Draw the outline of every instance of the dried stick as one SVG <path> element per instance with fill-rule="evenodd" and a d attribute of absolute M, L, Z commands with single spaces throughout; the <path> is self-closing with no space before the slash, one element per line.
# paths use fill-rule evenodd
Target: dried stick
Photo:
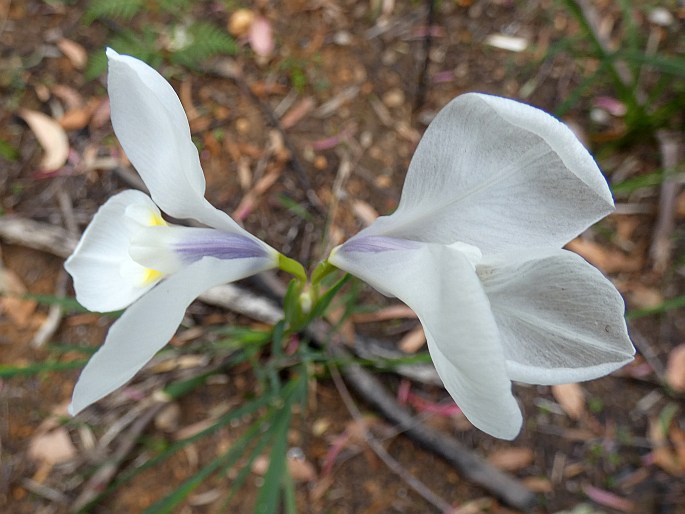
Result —
<path fill-rule="evenodd" d="M 658 214 L 654 229 L 650 252 L 654 271 L 661 273 L 666 271 L 671 255 L 671 240 L 675 226 L 676 201 L 679 190 L 679 184 L 667 176 L 679 165 L 682 145 L 678 134 L 670 131 L 660 130 L 657 135 L 661 156 L 662 167 L 666 176 L 661 184 Z"/>
<path fill-rule="evenodd" d="M 390 470 L 397 475 L 410 487 L 427 501 L 444 513 L 448 513 L 453 511 L 452 506 L 445 500 L 432 491 L 430 488 L 408 471 L 397 461 L 389 454 L 383 446 L 366 427 L 363 417 L 349 392 L 336 367 L 332 365 L 330 368 L 333 381 L 349 413 L 362 429 L 363 435 L 366 442 Z"/>
<path fill-rule="evenodd" d="M 432 44 L 432 36 L 431 32 L 434 21 L 435 5 L 435 0 L 427 0 L 426 31 L 423 49 L 424 58 L 417 82 L 417 88 L 413 108 L 414 112 L 418 111 L 424 102 L 427 89 L 429 62 L 430 64 L 430 55 Z"/>
<path fill-rule="evenodd" d="M 77 239 L 66 230 L 60 227 L 23 218 L 11 216 L 2 216 L 0 220 L 0 238 L 11 244 L 15 244 L 45 252 L 66 259 L 76 247 Z"/>
<path fill-rule="evenodd" d="M 374 376 L 357 364 L 348 364 L 343 369 L 343 375 L 352 388 L 367 402 L 376 409 L 385 417 L 400 427 L 406 435 L 423 447 L 441 457 L 456 468 L 464 478 L 482 487 L 512 507 L 525 511 L 529 510 L 535 503 L 535 495 L 514 478 L 494 467 L 482 458 L 460 444 L 456 440 L 422 424 L 416 424 L 414 417 L 389 394 L 381 382 Z M 335 351 L 339 353 L 344 350 L 338 346 Z"/>
<path fill-rule="evenodd" d="M 162 409 L 166 406 L 165 402 L 155 402 L 149 406 L 131 426 L 120 439 L 121 441 L 115 451 L 107 460 L 92 476 L 85 485 L 83 490 L 76 500 L 71 505 L 71 512 L 79 512 L 100 495 L 105 488 L 111 481 L 127 456 L 135 446 L 138 441 L 139 437 L 149 424 Z"/>

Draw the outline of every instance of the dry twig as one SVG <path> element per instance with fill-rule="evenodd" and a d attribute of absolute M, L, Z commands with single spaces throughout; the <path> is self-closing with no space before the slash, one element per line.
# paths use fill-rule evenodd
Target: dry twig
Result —
<path fill-rule="evenodd" d="M 444 513 L 448 513 L 453 511 L 452 506 L 445 500 L 432 491 L 430 488 L 408 471 L 386 451 L 382 444 L 375 438 L 371 432 L 367 429 L 362 415 L 350 394 L 336 367 L 330 366 L 331 376 L 342 399 L 348 411 L 362 429 L 363 435 L 367 443 L 377 455 L 391 471 L 397 475 L 416 492 L 427 501 Z"/>
<path fill-rule="evenodd" d="M 650 254 L 653 264 L 653 270 L 660 274 L 666 272 L 671 255 L 671 240 L 675 226 L 676 199 L 680 188 L 678 182 L 666 176 L 661 185 L 657 220 L 654 228 Z M 678 165 L 681 159 L 682 145 L 680 135 L 674 132 L 661 130 L 656 133 L 661 155 L 662 167 L 666 174 L 673 171 Z"/>

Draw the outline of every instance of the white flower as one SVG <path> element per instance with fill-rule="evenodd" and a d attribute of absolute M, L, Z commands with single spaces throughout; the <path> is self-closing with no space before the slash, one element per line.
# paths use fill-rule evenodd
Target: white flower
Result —
<path fill-rule="evenodd" d="M 522 422 L 521 410 L 511 392 L 511 380 L 546 385 L 589 380 L 606 374 L 631 361 L 634 351 L 624 322 L 624 301 L 610 282 L 580 257 L 562 249 L 563 245 L 614 209 L 611 194 L 593 159 L 566 126 L 538 109 L 506 99 L 480 94 L 467 94 L 455 99 L 436 116 L 420 143 L 409 168 L 398 209 L 390 216 L 382 217 L 332 252 L 328 262 L 365 280 L 384 294 L 399 298 L 416 311 L 425 331 L 429 350 L 443 384 L 470 421 L 480 429 L 498 438 L 513 439 L 519 433 Z"/>
<path fill-rule="evenodd" d="M 126 153 L 150 191 L 152 198 L 138 191 L 124 191 L 109 199 L 98 211 L 65 266 L 73 278 L 77 301 L 90 310 L 103 312 L 128 308 L 111 328 L 102 347 L 97 351 L 84 369 L 75 387 L 69 412 L 75 414 L 125 383 L 168 342 L 175 332 L 189 304 L 204 291 L 218 284 L 234 281 L 279 265 L 280 253 L 243 229 L 225 213 L 216 209 L 204 198 L 205 182 L 197 150 L 192 141 L 188 122 L 181 103 L 170 84 L 159 74 L 143 62 L 108 49 L 109 68 L 108 79 L 112 123 L 116 134 Z M 192 228 L 167 224 L 159 210 L 176 219 L 192 219 L 210 228 Z"/>

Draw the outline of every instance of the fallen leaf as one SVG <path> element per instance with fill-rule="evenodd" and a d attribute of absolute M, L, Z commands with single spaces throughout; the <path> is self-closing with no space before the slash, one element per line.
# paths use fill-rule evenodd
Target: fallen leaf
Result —
<path fill-rule="evenodd" d="M 273 36 L 271 23 L 265 18 L 261 16 L 254 17 L 254 19 L 249 28 L 248 39 L 250 46 L 257 55 L 264 57 L 270 56 L 273 51 L 275 46 Z"/>
<path fill-rule="evenodd" d="M 352 210 L 356 217 L 361 220 L 365 227 L 374 222 L 379 215 L 377 210 L 368 203 L 362 200 L 356 199 L 352 201 Z"/>
<path fill-rule="evenodd" d="M 87 126 L 91 119 L 92 113 L 92 108 L 88 106 L 77 108 L 67 111 L 59 120 L 59 124 L 67 131 L 82 129 Z"/>
<path fill-rule="evenodd" d="M 77 452 L 65 428 L 61 426 L 50 431 L 40 434 L 33 438 L 29 444 L 28 453 L 29 458 L 35 461 L 52 465 L 58 464 L 72 459 L 76 456 Z"/>
<path fill-rule="evenodd" d="M 36 310 L 37 304 L 35 301 L 21 298 L 27 291 L 20 278 L 13 272 L 5 268 L 0 268 L 0 311 L 6 313 L 17 327 L 22 328 L 26 327 L 30 322 L 32 316 Z"/>
<path fill-rule="evenodd" d="M 64 104 L 67 111 L 70 110 L 82 107 L 85 103 L 82 96 L 79 91 L 72 87 L 62 84 L 55 84 L 51 89 L 52 94 L 60 99 Z"/>
<path fill-rule="evenodd" d="M 450 514 L 480 514 L 486 512 L 490 512 L 494 505 L 495 501 L 493 498 L 479 498 L 462 503 L 459 507 L 449 510 Z"/>
<path fill-rule="evenodd" d="M 66 56 L 75 68 L 80 70 L 86 67 L 88 59 L 87 52 L 84 47 L 72 40 L 64 38 L 62 38 L 57 41 L 57 46 L 62 53 Z"/>
<path fill-rule="evenodd" d="M 620 272 L 637 271 L 642 268 L 642 257 L 638 254 L 629 256 L 617 250 L 606 248 L 595 242 L 580 238 L 577 238 L 566 245 L 566 249 L 575 252 L 605 273 L 613 273 Z"/>
<path fill-rule="evenodd" d="M 685 392 L 685 344 L 681 344 L 672 349 L 669 353 L 666 372 L 666 380 L 669 386 L 675 391 L 681 393 Z"/>
<path fill-rule="evenodd" d="M 401 304 L 400 304 L 382 308 L 372 312 L 364 313 L 362 312 L 353 314 L 351 318 L 354 323 L 362 323 L 373 322 L 403 318 L 416 319 L 418 315 L 408 306 Z"/>
<path fill-rule="evenodd" d="M 273 186 L 280 177 L 282 169 L 279 168 L 266 174 L 260 179 L 257 182 L 252 189 L 245 194 L 237 208 L 232 212 L 232 217 L 240 221 L 244 220 L 254 208 L 258 200 L 266 191 Z"/>
<path fill-rule="evenodd" d="M 600 505 L 624 512 L 633 512 L 635 505 L 632 501 L 628 500 L 608 491 L 603 490 L 590 485 L 585 485 L 583 488 L 583 492 L 592 500 Z"/>
<path fill-rule="evenodd" d="M 485 44 L 496 48 L 518 53 L 523 51 L 527 48 L 529 43 L 525 38 L 510 36 L 502 34 L 491 34 L 485 38 Z"/>
<path fill-rule="evenodd" d="M 631 284 L 627 290 L 625 291 L 628 297 L 631 307 L 639 309 L 653 308 L 661 305 L 664 301 L 664 297 L 658 289 L 641 285 L 642 284 Z"/>
<path fill-rule="evenodd" d="M 255 18 L 254 12 L 246 8 L 241 8 L 233 12 L 230 17 L 228 23 L 228 32 L 235 37 L 240 37 L 246 35 L 250 29 Z"/>
<path fill-rule="evenodd" d="M 651 455 L 653 463 L 665 471 L 675 476 L 682 475 L 685 470 L 684 463 L 680 462 L 679 456 L 673 452 L 668 443 L 661 420 L 657 417 L 653 417 L 649 419 L 648 438 L 653 448 Z"/>
<path fill-rule="evenodd" d="M 53 171 L 62 167 L 67 161 L 69 150 L 69 145 L 67 135 L 65 131 L 57 121 L 43 113 L 27 109 L 21 109 L 18 114 L 24 119 L 35 135 L 43 149 L 45 153 L 40 165 L 41 169 L 45 171 Z"/>
<path fill-rule="evenodd" d="M 579 384 L 572 383 L 570 384 L 560 384 L 551 386 L 552 393 L 555 399 L 564 411 L 571 419 L 576 420 L 580 419 L 585 412 L 585 395 L 583 390 Z"/>
<path fill-rule="evenodd" d="M 669 434 L 671 441 L 679 462 L 681 466 L 681 469 L 685 470 L 685 433 L 675 422 L 671 427 Z"/>
<path fill-rule="evenodd" d="M 406 334 L 398 343 L 398 348 L 405 353 L 415 353 L 426 344 L 426 339 L 424 331 L 421 325 L 419 325 Z"/>
<path fill-rule="evenodd" d="M 167 405 L 155 416 L 154 421 L 155 428 L 167 433 L 178 431 L 181 412 L 180 406 L 176 402 L 172 402 Z"/>
<path fill-rule="evenodd" d="M 289 110 L 281 119 L 281 124 L 284 129 L 291 128 L 313 111 L 315 106 L 315 102 L 313 98 L 308 96 L 302 99 Z"/>
<path fill-rule="evenodd" d="M 549 493 L 553 492 L 553 487 L 552 483 L 548 478 L 542 477 L 527 477 L 522 480 L 525 487 L 531 491 L 537 493 Z"/>
<path fill-rule="evenodd" d="M 527 467 L 533 462 L 534 454 L 532 450 L 528 448 L 522 448 L 513 447 L 497 450 L 488 456 L 488 462 L 499 469 L 506 471 L 515 471 L 523 469 Z"/>

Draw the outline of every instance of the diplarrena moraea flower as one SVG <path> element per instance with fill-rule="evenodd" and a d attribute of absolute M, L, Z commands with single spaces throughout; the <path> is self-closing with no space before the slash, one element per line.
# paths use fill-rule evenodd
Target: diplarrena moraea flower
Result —
<path fill-rule="evenodd" d="M 127 309 L 109 330 L 104 343 L 89 361 L 78 379 L 69 410 L 75 414 L 125 383 L 170 340 L 182 320 L 186 308 L 196 297 L 213 286 L 237 280 L 292 261 L 243 229 L 225 213 L 212 206 L 205 198 L 205 181 L 197 150 L 192 141 L 188 122 L 180 100 L 169 83 L 143 61 L 108 50 L 108 89 L 114 130 L 125 152 L 149 189 L 151 196 L 132 190 L 123 191 L 110 198 L 97 212 L 65 266 L 73 279 L 77 300 L 89 310 L 103 312 Z M 170 224 L 162 218 L 161 211 L 176 219 L 192 219 L 204 227 L 188 227 Z"/>
<path fill-rule="evenodd" d="M 583 381 L 603 376 L 631 361 L 634 354 L 624 319 L 624 302 L 614 286 L 595 268 L 562 246 L 614 209 L 609 187 L 591 156 L 566 126 L 539 109 L 507 99 L 472 92 L 454 99 L 436 117 L 424 135 L 411 162 L 397 211 L 376 221 L 331 252 L 327 262 L 362 279 L 386 295 L 399 298 L 416 312 L 424 329 L 431 358 L 447 390 L 474 426 L 498 438 L 513 439 L 520 431 L 523 417 L 511 390 L 511 381 L 548 385 Z"/>

